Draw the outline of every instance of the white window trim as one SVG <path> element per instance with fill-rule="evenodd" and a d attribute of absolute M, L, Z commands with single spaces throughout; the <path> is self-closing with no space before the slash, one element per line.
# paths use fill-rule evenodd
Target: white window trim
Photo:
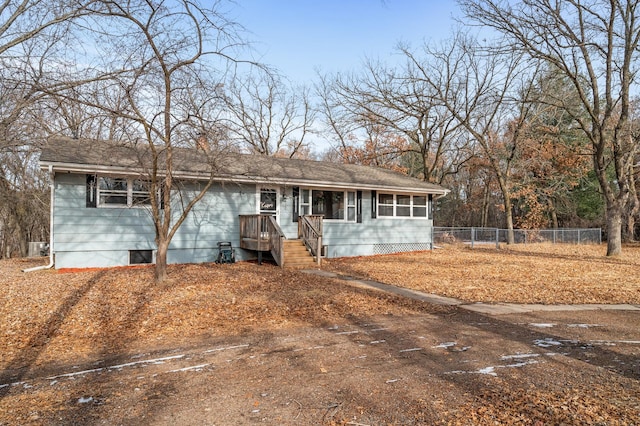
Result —
<path fill-rule="evenodd" d="M 320 187 L 312 188 L 314 187 L 300 187 L 300 195 L 304 189 L 309 191 L 309 203 L 302 203 L 302 194 L 299 198 L 299 210 L 301 213 L 303 204 L 309 206 L 309 214 L 313 216 L 313 192 L 315 191 L 342 192 L 344 197 L 343 219 L 324 218 L 323 220 L 338 223 L 342 222 L 347 223 L 356 223 L 358 214 L 357 211 L 357 191 L 348 189 L 324 189 Z M 350 207 L 354 208 L 355 214 L 353 220 L 348 220 L 348 212 Z M 354 204 L 349 204 L 348 197 L 349 192 L 354 194 Z"/>
<path fill-rule="evenodd" d="M 96 207 L 101 208 L 135 208 L 137 209 L 150 207 L 150 204 L 133 204 L 133 182 L 139 179 L 130 177 L 120 176 L 98 175 L 96 181 Z M 118 204 L 102 203 L 101 200 L 100 178 L 126 179 L 127 183 L 127 204 Z M 160 200 L 161 193 L 158 189 L 158 195 L 157 199 Z M 150 194 L 150 190 L 146 192 Z"/>
<path fill-rule="evenodd" d="M 410 194 L 402 193 L 378 192 L 376 195 L 376 204 L 377 218 L 386 219 L 395 219 L 418 220 L 430 220 L 429 215 L 429 194 L 415 193 Z M 409 216 L 397 216 L 397 209 L 398 205 L 397 199 L 398 195 L 405 196 L 410 196 L 410 202 L 408 205 L 404 204 L 400 205 L 400 206 L 409 208 L 410 214 Z M 381 204 L 379 201 L 381 195 L 393 195 L 393 215 L 384 215 L 380 214 L 380 207 L 390 207 L 392 204 Z M 426 212 L 425 216 L 414 216 L 414 197 L 423 195 L 426 199 L 426 204 L 415 205 L 418 207 L 426 207 Z"/>

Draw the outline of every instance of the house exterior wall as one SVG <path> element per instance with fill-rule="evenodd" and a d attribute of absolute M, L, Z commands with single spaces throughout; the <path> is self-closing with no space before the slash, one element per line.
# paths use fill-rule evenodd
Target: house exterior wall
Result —
<path fill-rule="evenodd" d="M 372 196 L 372 191 L 362 191 L 362 223 L 326 220 L 323 223 L 323 244 L 327 249 L 326 256 L 330 258 L 337 257 L 362 256 L 399 252 L 423 250 L 428 250 L 432 248 L 432 237 L 433 221 L 429 219 L 399 218 L 372 218 L 371 210 Z M 298 223 L 293 222 L 293 188 L 285 188 L 282 193 L 285 194 L 281 209 L 280 220 L 280 225 L 287 238 L 297 238 Z"/>
<path fill-rule="evenodd" d="M 78 174 L 56 174 L 55 181 L 54 223 L 54 248 L 56 269 L 121 266 L 129 264 L 129 250 L 155 250 L 155 234 L 150 212 L 144 208 L 86 208 L 86 176 Z M 230 241 L 236 250 L 236 259 L 243 260 L 255 258 L 255 254 L 239 249 L 239 214 L 254 214 L 256 210 L 255 185 L 241 186 L 228 184 L 213 186 L 206 195 L 194 208 L 173 238 L 167 256 L 168 263 L 190 263 L 213 262 L 217 257 L 217 242 Z M 195 193 L 193 189 L 182 194 L 185 200 Z M 175 215 L 178 206 L 174 205 Z"/>
<path fill-rule="evenodd" d="M 55 175 L 54 230 L 55 268 L 79 268 L 120 266 L 129 264 L 129 250 L 155 250 L 155 235 L 150 213 L 144 208 L 112 208 L 86 207 L 86 176 L 82 174 L 59 174 Z M 167 257 L 168 263 L 198 263 L 215 261 L 217 257 L 217 242 L 230 241 L 236 251 L 236 260 L 256 259 L 256 253 L 239 249 L 239 215 L 258 213 L 258 192 L 260 187 L 255 185 L 215 184 L 207 194 L 193 209 L 172 240 Z M 405 251 L 424 250 L 432 248 L 432 220 L 404 218 L 371 218 L 372 191 L 362 191 L 362 223 L 325 220 L 323 242 L 327 249 L 326 257 L 361 256 Z M 287 238 L 297 238 L 298 223 L 293 221 L 293 187 L 281 187 L 279 200 L 279 223 Z M 197 188 L 193 187 L 182 194 L 185 201 L 196 193 Z M 176 215 L 178 203 L 172 207 Z"/>

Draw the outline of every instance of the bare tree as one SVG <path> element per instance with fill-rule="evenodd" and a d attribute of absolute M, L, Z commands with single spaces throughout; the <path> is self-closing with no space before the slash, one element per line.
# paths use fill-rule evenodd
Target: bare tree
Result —
<path fill-rule="evenodd" d="M 238 27 L 222 14 L 219 1 L 207 6 L 192 0 L 160 1 L 118 1 L 104 0 L 95 5 L 86 26 L 92 30 L 86 36 L 96 36 L 93 46 L 99 53 L 95 56 L 109 59 L 101 66 L 101 72 L 111 78 L 101 80 L 102 86 L 98 90 L 92 83 L 91 90 L 81 91 L 77 98 L 65 94 L 65 98 L 99 110 L 126 123 L 126 138 L 140 146 L 142 174 L 139 178 L 147 181 L 151 200 L 150 212 L 155 230 L 156 255 L 155 278 L 159 283 L 167 278 L 167 250 L 173 237 L 198 201 L 204 197 L 216 176 L 220 152 L 215 149 L 220 132 L 219 113 L 221 102 L 220 88 L 228 73 L 241 64 L 237 56 L 244 45 L 238 35 Z M 192 186 L 192 191 L 181 191 L 186 183 L 177 176 L 174 153 L 180 147 L 194 147 L 202 140 L 209 141 L 209 148 L 198 151 L 202 162 L 209 164 L 209 177 L 203 177 L 204 184 Z"/>
<path fill-rule="evenodd" d="M 48 238 L 48 206 L 45 181 L 35 165 L 37 149 L 42 141 L 42 133 L 36 131 L 29 113 L 46 97 L 47 75 L 59 68 L 61 51 L 72 38 L 72 28 L 77 20 L 89 13 L 89 8 L 96 0 L 0 0 L 0 213 L 2 224 L 0 231 L 0 257 L 15 252 L 26 255 L 28 241 Z"/>
<path fill-rule="evenodd" d="M 638 145 L 632 136 L 630 115 L 632 86 L 637 82 L 640 33 L 640 10 L 637 0 L 612 0 L 605 2 L 585 2 L 578 0 L 528 0 L 517 3 L 499 0 L 461 0 L 460 4 L 470 19 L 492 28 L 503 34 L 510 48 L 523 52 L 533 58 L 551 64 L 574 85 L 587 116 L 574 116 L 575 121 L 589 139 L 592 147 L 593 165 L 606 201 L 607 255 L 616 255 L 622 252 L 622 224 L 623 212 L 629 199 L 630 190 L 628 177 Z M 614 172 L 615 178 L 610 180 L 609 171 Z M 558 106 L 563 107 L 562 99 L 558 99 Z"/>
<path fill-rule="evenodd" d="M 228 113 L 227 129 L 231 138 L 243 148 L 260 155 L 279 155 L 291 158 L 297 156 L 304 150 L 307 137 L 311 131 L 315 117 L 315 113 L 310 102 L 308 88 L 288 88 L 282 80 L 272 73 L 263 71 L 256 74 L 251 74 L 242 79 L 236 78 L 225 87 L 225 97 Z"/>
<path fill-rule="evenodd" d="M 511 178 L 515 162 L 518 157 L 518 145 L 521 141 L 523 127 L 531 111 L 527 101 L 527 94 L 531 89 L 532 73 L 523 63 L 519 55 L 506 52 L 499 54 L 487 51 L 472 38 L 460 34 L 438 49 L 425 45 L 425 57 L 420 57 L 407 48 L 402 49 L 412 67 L 412 78 L 425 84 L 433 91 L 433 95 L 446 109 L 451 116 L 470 134 L 480 147 L 482 155 L 495 175 L 502 194 L 508 234 L 508 243 L 514 243 L 512 201 L 512 185 Z"/>
<path fill-rule="evenodd" d="M 64 41 L 69 42 L 72 36 L 71 28 L 79 18 L 91 13 L 89 9 L 97 0 L 80 0 L 76 1 L 62 0 L 5 0 L 0 3 L 0 77 L 2 81 L 2 99 L 0 107 L 0 149 L 9 145 L 10 139 L 7 134 L 11 126 L 25 109 L 44 96 L 42 89 L 47 82 L 46 76 L 47 72 L 46 68 L 55 68 L 54 63 L 59 64 L 59 50 L 64 48 Z"/>
<path fill-rule="evenodd" d="M 374 61 L 367 61 L 361 74 L 349 75 L 321 76 L 317 90 L 321 99 L 323 115 L 328 128 L 333 132 L 343 152 L 351 152 L 355 144 L 365 144 L 364 151 L 370 156 L 369 161 L 374 164 L 388 162 L 390 158 L 401 158 L 403 162 L 409 164 L 408 170 L 428 181 L 441 183 L 448 174 L 453 173 L 470 158 L 468 139 L 461 132 L 461 126 L 435 96 L 431 87 L 420 80 L 413 78 L 411 63 L 404 68 L 395 69 Z M 402 140 L 406 143 L 388 143 L 383 147 L 376 143 L 375 135 L 383 132 L 389 140 Z"/>

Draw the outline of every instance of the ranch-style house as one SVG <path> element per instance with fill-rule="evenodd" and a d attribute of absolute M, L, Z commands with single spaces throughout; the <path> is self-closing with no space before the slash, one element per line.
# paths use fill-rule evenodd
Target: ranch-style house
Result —
<path fill-rule="evenodd" d="M 433 200 L 448 193 L 445 188 L 389 170 L 376 167 L 233 153 L 210 155 L 207 149 L 173 148 L 173 176 L 176 183 L 171 194 L 172 214 L 179 214 L 183 205 L 213 176 L 214 184 L 195 206 L 172 239 L 167 256 L 168 263 L 199 263 L 217 261 L 220 247 L 232 247 L 237 260 L 262 259 L 262 255 L 272 257 L 280 266 L 315 266 L 324 257 L 360 256 L 432 249 Z M 150 211 L 150 196 L 148 188 L 149 147 L 105 141 L 57 137 L 50 140 L 40 156 L 40 166 L 49 172 L 52 185 L 50 252 L 56 268 L 106 267 L 153 263 L 155 258 L 155 233 Z"/>

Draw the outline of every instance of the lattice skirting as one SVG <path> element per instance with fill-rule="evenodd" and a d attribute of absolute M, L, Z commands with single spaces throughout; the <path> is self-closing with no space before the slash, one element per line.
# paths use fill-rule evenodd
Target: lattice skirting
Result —
<path fill-rule="evenodd" d="M 385 243 L 381 244 L 373 244 L 373 254 L 388 254 L 401 252 L 420 251 L 430 250 L 432 248 L 431 243 Z"/>

